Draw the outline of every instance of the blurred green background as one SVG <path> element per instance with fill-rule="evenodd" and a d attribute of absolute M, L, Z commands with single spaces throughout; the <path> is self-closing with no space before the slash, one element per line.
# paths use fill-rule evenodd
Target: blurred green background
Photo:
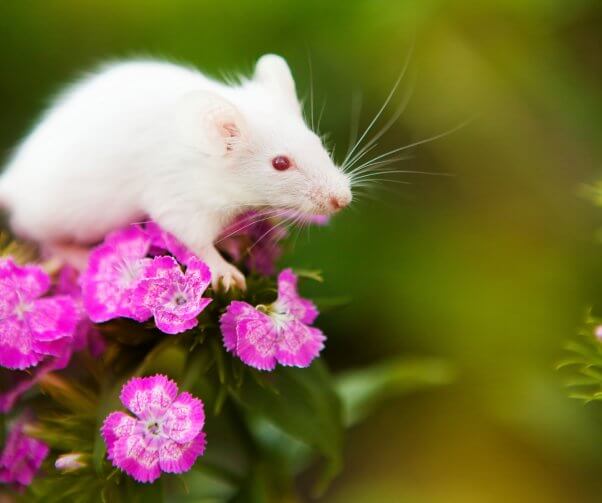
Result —
<path fill-rule="evenodd" d="M 478 118 L 455 134 L 416 148 L 399 169 L 430 171 L 444 176 L 400 174 L 395 177 L 411 185 L 383 183 L 326 227 L 302 233 L 283 263 L 324 270 L 324 285 L 306 285 L 314 296 L 350 295 L 352 304 L 324 315 L 319 322 L 329 336 L 326 358 L 336 372 L 399 355 L 430 355 L 446 358 L 458 368 L 458 379 L 452 385 L 386 402 L 372 417 L 348 433 L 344 471 L 324 497 L 326 502 L 594 502 L 602 500 L 602 415 L 596 407 L 569 400 L 553 365 L 562 355 L 562 342 L 576 330 L 588 302 L 600 295 L 599 249 L 593 239 L 599 211 L 579 196 L 581 185 L 598 177 L 602 145 L 602 6 L 598 0 L 457 0 L 242 2 L 130 0 L 3 1 L 0 5 L 0 148 L 4 160 L 60 86 L 102 60 L 148 54 L 190 62 L 213 74 L 250 71 L 258 55 L 276 51 L 287 58 L 296 77 L 299 95 L 309 97 L 311 60 L 316 110 L 325 102 L 322 130 L 330 133 L 339 158 L 347 147 L 352 118 L 352 96 L 363 95 L 360 125 L 365 128 L 389 92 L 414 44 L 409 74 L 385 115 L 390 116 L 414 81 L 414 91 L 408 109 L 379 143 L 378 153 L 446 131 L 475 114 Z"/>

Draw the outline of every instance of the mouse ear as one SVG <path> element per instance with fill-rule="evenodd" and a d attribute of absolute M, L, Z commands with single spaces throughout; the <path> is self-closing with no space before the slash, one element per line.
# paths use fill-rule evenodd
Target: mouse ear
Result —
<path fill-rule="evenodd" d="M 178 120 L 181 133 L 188 141 L 197 146 L 204 152 L 210 155 L 225 155 L 230 151 L 244 138 L 244 119 L 235 106 L 227 100 L 212 92 L 206 91 L 194 91 L 183 97 L 178 104 Z"/>
<path fill-rule="evenodd" d="M 293 76 L 285 59 L 280 56 L 273 54 L 265 54 L 257 62 L 254 74 L 254 80 L 268 86 L 293 103 L 297 109 L 299 108 Z"/>

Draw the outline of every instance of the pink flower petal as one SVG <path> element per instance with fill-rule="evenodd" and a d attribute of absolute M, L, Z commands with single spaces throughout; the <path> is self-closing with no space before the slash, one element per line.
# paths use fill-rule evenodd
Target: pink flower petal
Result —
<path fill-rule="evenodd" d="M 170 311 L 163 308 L 159 308 L 155 310 L 154 318 L 157 328 L 163 332 L 170 335 L 178 334 L 193 328 L 198 325 L 198 320 L 194 317 L 186 319 L 187 318 L 182 318 Z M 212 299 L 206 299 L 209 301 Z M 210 302 L 206 302 L 206 305 Z"/>
<path fill-rule="evenodd" d="M 31 310 L 24 314 L 24 318 L 35 339 L 42 341 L 53 341 L 65 337 L 72 338 L 78 318 L 75 303 L 71 297 L 63 296 L 54 296 L 33 301 Z"/>
<path fill-rule="evenodd" d="M 204 262 L 196 258 L 193 258 L 188 265 L 185 276 L 189 287 L 190 293 L 196 296 L 202 295 L 211 282 L 212 276 L 210 269 Z"/>
<path fill-rule="evenodd" d="M 26 421 L 25 417 L 21 417 L 13 426 L 9 434 L 3 451 L 0 457 L 0 482 L 7 483 L 18 484 L 24 486 L 29 485 L 49 452 L 49 447 L 44 443 L 39 440 L 27 436 L 23 431 Z"/>
<path fill-rule="evenodd" d="M 253 317 L 244 318 L 238 321 L 237 328 L 237 340 L 236 353 L 243 362 L 255 368 L 262 370 L 273 370 L 277 362 L 276 357 L 277 343 L 279 334 L 277 329 L 269 316 L 257 311 L 257 315 Z"/>
<path fill-rule="evenodd" d="M 169 407 L 162 420 L 162 429 L 165 435 L 176 442 L 181 443 L 189 442 L 195 438 L 203 428 L 205 419 L 202 401 L 183 391 Z"/>
<path fill-rule="evenodd" d="M 150 240 L 144 231 L 138 226 L 131 226 L 108 236 L 103 244 L 93 250 L 90 254 L 87 270 L 81 275 L 82 293 L 84 305 L 91 319 L 96 322 L 101 322 L 120 317 L 128 317 L 140 321 L 146 321 L 150 316 L 149 310 L 132 302 L 132 293 L 141 278 L 146 266 L 151 261 L 146 256 L 150 247 Z"/>
<path fill-rule="evenodd" d="M 126 436 L 116 439 L 113 449 L 113 464 L 119 468 L 139 482 L 147 483 L 155 481 L 159 477 L 161 472 L 159 464 L 159 443 L 156 439 L 142 435 L 136 434 Z"/>
<path fill-rule="evenodd" d="M 237 326 L 238 320 L 244 317 L 254 316 L 255 308 L 247 303 L 240 301 L 232 301 L 228 306 L 226 310 L 220 319 L 220 324 L 224 345 L 227 351 L 232 352 L 236 351 L 238 337 L 237 332 Z"/>
<path fill-rule="evenodd" d="M 133 297 L 135 303 L 145 306 L 153 313 L 157 328 L 167 334 L 176 334 L 192 328 L 197 325 L 197 317 L 204 308 L 212 301 L 208 298 L 203 298 L 202 295 L 208 286 L 211 278 L 209 268 L 201 261 L 196 258 L 192 259 L 186 273 L 183 273 L 180 266 L 172 256 L 155 257 L 145 271 L 145 279 L 141 280 L 135 290 Z"/>
<path fill-rule="evenodd" d="M 64 337 L 59 339 L 48 341 L 34 340 L 32 347 L 35 352 L 43 356 L 52 356 L 61 359 L 71 354 L 71 338 Z"/>
<path fill-rule="evenodd" d="M 120 396 L 123 405 L 140 418 L 145 419 L 159 415 L 162 416 L 177 396 L 178 390 L 177 384 L 173 381 L 162 375 L 156 375 L 150 377 L 134 378 L 127 382 L 123 387 Z"/>
<path fill-rule="evenodd" d="M 132 435 L 138 430 L 138 421 L 134 418 L 122 412 L 112 412 L 104 421 L 101 430 L 101 434 L 106 443 L 108 456 L 110 460 L 114 458 L 114 444 L 118 439 Z"/>
<path fill-rule="evenodd" d="M 290 326 L 284 331 L 278 344 L 277 357 L 279 363 L 287 366 L 304 367 L 308 367 L 324 347 L 324 343 L 325 337 L 319 329 L 307 326 L 294 319 Z"/>
<path fill-rule="evenodd" d="M 197 458 L 203 454 L 205 449 L 206 443 L 205 434 L 201 431 L 194 439 L 186 443 L 180 443 L 170 440 L 165 441 L 161 446 L 159 450 L 160 468 L 167 473 L 182 473 L 188 471 L 194 464 Z"/>
<path fill-rule="evenodd" d="M 60 272 L 55 290 L 55 294 L 69 295 L 74 301 L 78 317 L 77 324 L 73 335 L 72 346 L 72 351 L 79 351 L 87 349 L 92 356 L 97 357 L 104 352 L 106 346 L 102 335 L 89 318 L 85 310 L 83 305 L 81 288 L 78 282 L 79 278 L 79 274 L 77 270 L 69 265 L 64 265 Z"/>
<path fill-rule="evenodd" d="M 50 277 L 44 272 L 42 268 L 36 265 L 29 265 L 19 266 L 10 258 L 0 259 L 1 266 L 0 269 L 0 284 L 4 283 L 19 291 L 21 295 L 28 299 L 33 299 L 41 296 L 47 292 L 50 286 Z"/>
<path fill-rule="evenodd" d="M 196 257 L 189 249 L 174 236 L 170 233 L 162 229 L 159 225 L 154 222 L 148 222 L 144 227 L 154 246 L 167 251 L 175 257 L 182 264 L 188 265 L 190 261 Z"/>
<path fill-rule="evenodd" d="M 24 322 L 15 316 L 11 316 L 0 321 L 0 365 L 12 369 L 23 369 L 35 365 L 44 358 L 44 355 L 35 352 L 34 343 L 28 328 Z"/>
<path fill-rule="evenodd" d="M 318 315 L 318 311 L 315 305 L 310 300 L 300 297 L 297 290 L 297 277 L 291 269 L 285 269 L 278 275 L 278 297 L 277 304 L 289 312 L 302 322 L 309 325 L 314 322 Z"/>
<path fill-rule="evenodd" d="M 172 284 L 168 278 L 156 278 L 150 277 L 141 280 L 133 293 L 132 301 L 139 305 L 144 306 L 151 312 L 159 306 L 166 304 L 171 301 L 174 294 L 172 290 Z M 164 258 L 168 257 L 160 257 Z"/>

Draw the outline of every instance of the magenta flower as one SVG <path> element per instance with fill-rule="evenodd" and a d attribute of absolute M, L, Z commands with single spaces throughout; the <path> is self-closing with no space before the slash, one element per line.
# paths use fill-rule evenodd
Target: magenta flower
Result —
<path fill-rule="evenodd" d="M 278 296 L 276 302 L 276 310 L 283 312 L 288 312 L 303 323 L 309 325 L 313 324 L 319 313 L 314 303 L 310 300 L 300 297 L 297 290 L 297 285 L 298 279 L 291 269 L 285 269 L 278 275 Z"/>
<path fill-rule="evenodd" d="M 177 261 L 172 256 L 161 256 L 153 259 L 144 272 L 144 278 L 139 283 L 134 293 L 133 298 L 134 303 L 146 307 L 154 317 L 157 328 L 168 334 L 176 334 L 195 327 L 198 323 L 197 316 L 213 299 L 202 297 L 211 280 L 211 273 L 207 265 L 198 259 L 192 257 L 184 274 Z"/>
<path fill-rule="evenodd" d="M 8 436 L 6 444 L 0 456 L 0 482 L 22 486 L 26 486 L 30 484 L 39 468 L 49 452 L 49 447 L 44 443 L 39 440 L 27 436 L 24 432 L 24 427 L 27 421 L 26 417 L 22 416 L 13 426 Z"/>
<path fill-rule="evenodd" d="M 55 291 L 57 293 L 68 295 L 74 300 L 78 319 L 71 346 L 71 352 L 81 351 L 87 349 L 93 357 L 97 357 L 104 352 L 106 346 L 101 333 L 90 319 L 84 307 L 83 303 L 81 287 L 78 281 L 78 274 L 77 270 L 70 266 L 64 266 L 60 271 Z"/>
<path fill-rule="evenodd" d="M 138 226 L 131 226 L 108 235 L 103 244 L 94 249 L 90 255 L 87 269 L 81 276 L 83 303 L 92 321 L 97 322 L 102 322 L 119 317 L 125 317 L 132 318 L 138 321 L 145 321 L 151 317 L 150 309 L 132 302 L 132 295 L 145 268 L 150 261 L 147 257 L 151 244 L 151 240 L 147 233 Z"/>
<path fill-rule="evenodd" d="M 146 223 L 145 230 L 151 240 L 152 246 L 162 251 L 167 251 L 177 259 L 181 264 L 188 265 L 189 261 L 198 257 L 180 241 L 170 233 L 162 229 L 157 223 L 151 221 Z"/>
<path fill-rule="evenodd" d="M 0 412 L 5 413 L 11 410 L 22 395 L 38 383 L 43 376 L 50 372 L 63 369 L 69 364 L 73 352 L 88 349 L 92 356 L 99 356 L 104 350 L 105 344 L 100 333 L 88 317 L 83 307 L 81 296 L 81 290 L 77 282 L 77 271 L 71 267 L 65 266 L 59 273 L 58 282 L 52 293 L 69 296 L 72 300 L 75 308 L 76 318 L 76 323 L 73 336 L 65 341 L 61 346 L 61 351 L 59 355 L 46 357 L 34 369 L 20 370 L 5 370 L 0 373 Z"/>
<path fill-rule="evenodd" d="M 307 367 L 318 355 L 323 348 L 325 337 L 319 329 L 309 326 L 318 315 L 317 309 L 312 302 L 299 296 L 296 289 L 297 277 L 289 268 L 281 272 L 278 278 L 278 296 L 275 302 L 269 306 L 260 306 L 254 307 L 246 302 L 232 301 L 220 320 L 225 349 L 236 355 L 246 364 L 261 370 L 273 370 L 277 363 L 288 366 Z"/>
<path fill-rule="evenodd" d="M 73 300 L 69 296 L 59 295 L 41 298 L 50 288 L 50 278 L 40 267 L 31 265 L 19 266 L 8 258 L 0 260 L 0 365 L 12 369 L 22 369 L 36 365 L 46 356 L 61 356 L 66 344 L 69 344 L 74 332 L 77 316 Z"/>
<path fill-rule="evenodd" d="M 116 466 L 139 482 L 152 482 L 160 476 L 161 471 L 168 473 L 183 473 L 190 469 L 198 457 L 204 453 L 206 442 L 203 428 L 205 419 L 202 401 L 185 392 L 178 394 L 178 388 L 175 382 L 162 375 L 156 375 L 151 377 L 133 378 L 123 386 L 120 397 L 121 401 L 136 417 L 120 412 L 112 412 L 104 421 L 101 432 L 107 447 L 108 458 Z"/>

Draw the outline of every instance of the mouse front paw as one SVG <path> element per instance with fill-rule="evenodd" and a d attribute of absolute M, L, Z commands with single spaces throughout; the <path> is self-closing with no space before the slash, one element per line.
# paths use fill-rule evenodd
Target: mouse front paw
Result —
<path fill-rule="evenodd" d="M 214 247 L 206 247 L 200 251 L 198 255 L 207 265 L 211 269 L 212 277 L 211 283 L 214 290 L 218 289 L 220 284 L 226 291 L 235 286 L 243 290 L 246 290 L 246 281 L 244 275 L 234 266 L 225 260 Z"/>
<path fill-rule="evenodd" d="M 220 283 L 227 292 L 231 287 L 236 286 L 242 290 L 246 290 L 246 283 L 245 276 L 234 266 L 225 261 L 212 271 L 212 285 L 214 289 L 218 288 Z"/>

